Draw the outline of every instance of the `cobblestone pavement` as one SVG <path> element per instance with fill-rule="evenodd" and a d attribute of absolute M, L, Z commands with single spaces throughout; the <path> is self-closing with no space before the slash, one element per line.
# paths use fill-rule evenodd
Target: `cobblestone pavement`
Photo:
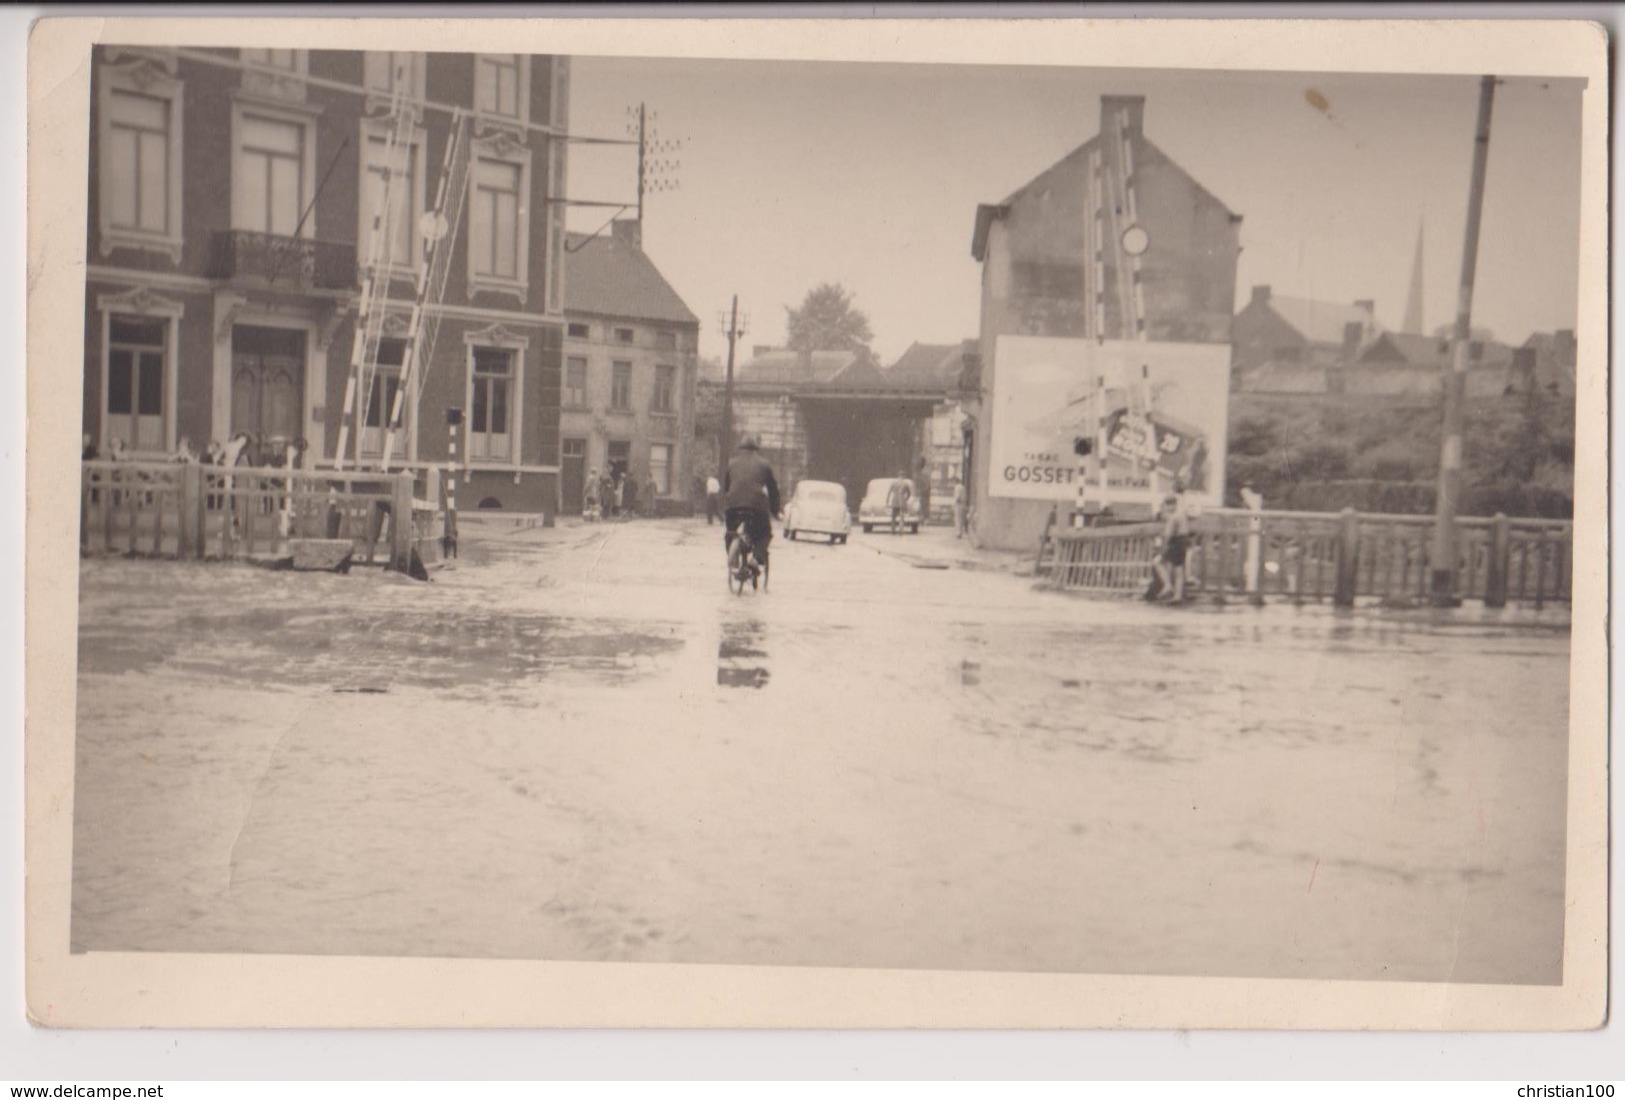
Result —
<path fill-rule="evenodd" d="M 726 591 L 719 528 L 677 520 L 470 533 L 461 559 L 426 585 L 368 570 L 341 576 L 126 560 L 87 561 L 82 569 L 72 943 L 75 950 L 354 954 L 1550 983 L 1561 979 L 1569 630 L 1561 613 L 1335 613 L 1327 608 L 1163 608 L 1035 591 L 1018 556 L 972 551 L 938 527 L 913 537 L 855 533 L 845 547 L 776 540 L 770 593 Z"/>

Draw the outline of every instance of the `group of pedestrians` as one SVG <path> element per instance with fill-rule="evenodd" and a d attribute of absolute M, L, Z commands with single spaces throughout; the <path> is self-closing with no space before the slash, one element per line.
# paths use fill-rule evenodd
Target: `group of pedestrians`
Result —
<path fill-rule="evenodd" d="M 659 490 L 651 475 L 645 478 L 641 487 L 621 469 L 607 470 L 601 475 L 596 467 L 589 471 L 583 489 L 582 516 L 588 522 L 628 519 L 637 514 L 652 516 Z"/>

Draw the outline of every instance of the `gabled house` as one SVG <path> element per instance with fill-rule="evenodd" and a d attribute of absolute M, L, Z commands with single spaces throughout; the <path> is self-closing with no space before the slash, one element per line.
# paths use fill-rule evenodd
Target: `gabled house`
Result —
<path fill-rule="evenodd" d="M 696 446 L 694 438 L 698 320 L 643 250 L 636 220 L 619 220 L 607 236 L 569 235 L 564 253 L 566 326 L 560 421 L 563 511 L 579 514 L 588 472 L 629 477 L 637 507 L 667 512 L 690 507 Z M 655 500 L 644 500 L 652 483 Z"/>
<path fill-rule="evenodd" d="M 1145 135 L 1145 97 L 1114 95 L 1101 97 L 1099 132 L 998 202 L 977 207 L 969 250 L 982 269 L 979 343 L 966 410 L 974 420 L 966 442 L 972 474 L 968 486 L 976 537 L 986 545 L 1014 548 L 1035 546 L 1052 507 L 1069 508 L 1076 502 L 1078 463 L 1073 454 L 1034 454 L 1022 469 L 1030 478 L 1012 482 L 1010 456 L 994 460 L 1007 443 L 992 436 L 995 411 L 1032 387 L 1035 376 L 1017 362 L 1000 363 L 1000 337 L 1054 337 L 1074 342 L 1146 340 L 1153 343 L 1208 345 L 1220 351 L 1225 375 L 1212 387 L 1227 396 L 1241 218 Z M 1119 198 L 1132 189 L 1132 206 Z M 1222 461 L 1213 477 L 1222 482 Z M 1223 408 L 1214 417 L 1223 428 Z"/>
<path fill-rule="evenodd" d="M 1270 286 L 1254 286 L 1249 303 L 1235 315 L 1233 326 L 1234 370 L 1244 389 L 1249 372 L 1268 366 L 1280 372 L 1324 370 L 1356 359 L 1380 334 L 1372 299 L 1345 304 L 1274 294 Z"/>

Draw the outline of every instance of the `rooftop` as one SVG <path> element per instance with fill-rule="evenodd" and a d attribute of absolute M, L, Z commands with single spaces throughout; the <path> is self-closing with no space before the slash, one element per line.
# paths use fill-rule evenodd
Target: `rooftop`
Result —
<path fill-rule="evenodd" d="M 1359 324 L 1365 329 L 1376 325 L 1372 311 L 1359 305 L 1318 301 L 1311 299 L 1271 294 L 1267 300 L 1267 305 L 1290 326 L 1312 343 L 1341 345 L 1344 339 L 1345 327 L 1349 324 Z"/>
<path fill-rule="evenodd" d="M 699 321 L 642 250 L 609 233 L 592 238 L 580 233 L 568 233 L 564 259 L 564 307 L 567 314 L 582 313 L 695 326 Z"/>

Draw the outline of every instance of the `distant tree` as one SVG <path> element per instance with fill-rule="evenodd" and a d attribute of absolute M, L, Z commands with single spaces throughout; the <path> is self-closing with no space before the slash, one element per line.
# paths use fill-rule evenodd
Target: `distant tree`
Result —
<path fill-rule="evenodd" d="M 790 348 L 798 351 L 866 349 L 873 336 L 867 316 L 852 305 L 852 296 L 839 285 L 825 283 L 808 292 L 800 308 L 787 308 L 787 343 Z"/>

